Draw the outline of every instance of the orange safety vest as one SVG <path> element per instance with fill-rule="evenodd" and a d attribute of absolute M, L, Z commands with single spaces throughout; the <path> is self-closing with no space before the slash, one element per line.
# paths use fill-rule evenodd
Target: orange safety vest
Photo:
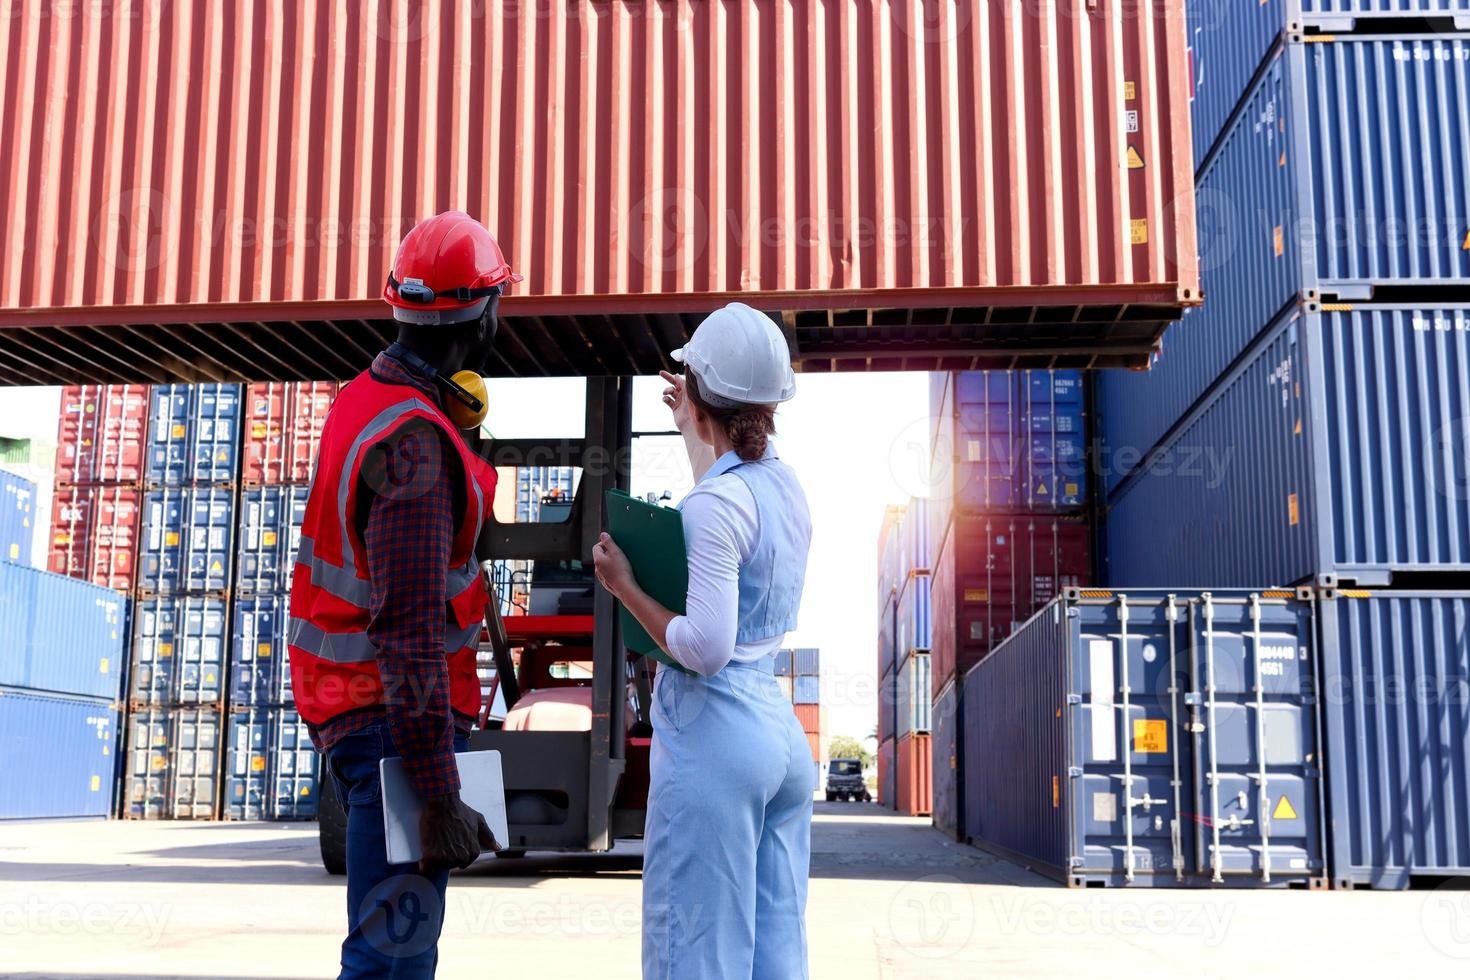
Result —
<path fill-rule="evenodd" d="M 444 645 L 449 674 L 451 708 L 466 716 L 479 717 L 482 694 L 476 670 L 476 652 L 489 595 L 474 550 L 485 514 L 494 501 L 496 471 L 468 449 L 443 411 L 412 386 L 380 382 L 368 371 L 359 376 L 339 394 L 325 422 L 293 572 L 288 645 L 294 697 L 299 715 L 315 726 L 348 712 L 384 703 L 384 691 L 374 648 L 367 638 L 371 584 L 363 543 L 357 529 L 359 475 L 366 452 L 412 419 L 425 419 L 447 432 L 461 457 L 466 506 L 453 540 L 446 584 Z"/>

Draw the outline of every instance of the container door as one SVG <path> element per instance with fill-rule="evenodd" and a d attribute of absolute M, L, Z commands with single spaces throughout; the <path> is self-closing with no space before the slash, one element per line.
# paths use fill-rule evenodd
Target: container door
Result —
<path fill-rule="evenodd" d="M 1318 802 L 1320 797 L 1309 607 L 1305 602 L 1255 595 L 1224 598 L 1207 594 L 1191 608 L 1192 675 L 1189 705 L 1194 759 L 1196 870 L 1218 884 L 1230 876 L 1252 876 L 1267 884 L 1284 877 L 1317 877 L 1323 874 Z"/>
<path fill-rule="evenodd" d="M 1181 631 L 1188 624 L 1182 603 L 1153 599 L 1130 606 L 1122 595 L 1104 605 L 1084 607 L 1073 663 L 1073 687 L 1080 707 L 1072 739 L 1077 751 L 1073 772 L 1073 874 L 1130 884 L 1147 875 L 1181 876 L 1186 866 L 1180 820 L 1178 716 L 1182 705 L 1170 683 L 1171 667 L 1186 651 Z"/>

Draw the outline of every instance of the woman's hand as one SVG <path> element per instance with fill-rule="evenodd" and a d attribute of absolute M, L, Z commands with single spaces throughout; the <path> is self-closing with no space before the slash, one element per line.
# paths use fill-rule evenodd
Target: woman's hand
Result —
<path fill-rule="evenodd" d="M 667 371 L 661 371 L 660 375 L 669 385 L 663 392 L 663 402 L 670 407 L 676 428 L 682 433 L 686 432 L 691 422 L 688 399 L 685 390 L 683 376 L 673 374 Z"/>
<path fill-rule="evenodd" d="M 596 576 L 606 590 L 616 598 L 623 599 L 628 589 L 637 585 L 629 560 L 609 534 L 603 532 L 593 550 L 594 565 Z"/>

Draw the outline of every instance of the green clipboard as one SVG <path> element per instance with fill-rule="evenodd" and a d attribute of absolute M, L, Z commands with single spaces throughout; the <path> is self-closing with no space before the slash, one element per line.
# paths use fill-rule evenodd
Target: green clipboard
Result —
<path fill-rule="evenodd" d="M 681 513 L 677 510 L 645 502 L 617 489 L 610 489 L 605 492 L 608 532 L 628 558 L 639 586 L 668 610 L 681 615 L 687 611 L 688 565 Z M 619 612 L 622 643 L 629 649 L 680 670 L 687 670 L 662 650 L 626 607 L 619 603 Z"/>

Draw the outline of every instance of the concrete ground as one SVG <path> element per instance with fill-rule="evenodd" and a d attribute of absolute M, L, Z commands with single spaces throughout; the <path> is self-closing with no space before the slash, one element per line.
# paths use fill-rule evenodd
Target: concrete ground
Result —
<path fill-rule="evenodd" d="M 1085 976 L 1173 977 L 1466 976 L 1470 966 L 1470 891 L 1373 892 L 1069 890 L 945 838 L 923 820 L 897 817 L 871 805 L 818 803 L 808 919 L 813 978 L 917 978 Z M 35 822 L 0 824 L 0 973 L 70 977 L 324 977 L 334 975 L 344 901 L 342 879 L 328 877 L 318 866 L 315 825 L 165 823 Z M 515 861 L 486 860 L 451 881 L 440 977 L 636 978 L 639 952 L 639 848 L 630 844 L 600 856 L 537 856 Z"/>

